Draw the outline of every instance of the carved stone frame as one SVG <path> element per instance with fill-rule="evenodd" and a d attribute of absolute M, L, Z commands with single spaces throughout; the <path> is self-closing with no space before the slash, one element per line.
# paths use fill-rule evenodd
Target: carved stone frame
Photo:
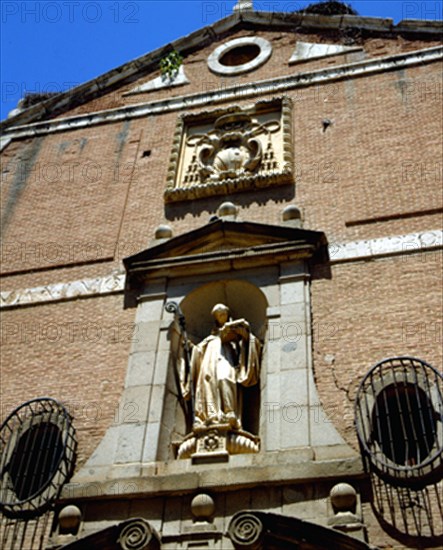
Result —
<path fill-rule="evenodd" d="M 164 195 L 165 203 L 191 200 L 216 195 L 224 195 L 238 192 L 294 183 L 293 168 L 292 102 L 288 96 L 282 96 L 274 99 L 260 101 L 250 106 L 240 109 L 236 106 L 193 114 L 185 114 L 178 117 L 171 153 L 167 181 L 167 185 Z M 207 182 L 184 187 L 182 182 L 178 180 L 182 150 L 187 128 L 191 125 L 213 121 L 224 115 L 240 111 L 249 114 L 258 114 L 274 110 L 280 109 L 281 132 L 282 138 L 281 148 L 283 155 L 283 165 L 271 174 L 245 174 L 238 177 L 216 182 Z"/>

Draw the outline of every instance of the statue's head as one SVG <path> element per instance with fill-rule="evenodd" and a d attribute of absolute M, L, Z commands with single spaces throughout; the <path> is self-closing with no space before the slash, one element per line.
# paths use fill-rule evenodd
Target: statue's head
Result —
<path fill-rule="evenodd" d="M 211 312 L 211 313 L 215 320 L 218 326 L 222 326 L 228 321 L 229 317 L 229 309 L 226 305 L 219 303 L 214 306 Z"/>

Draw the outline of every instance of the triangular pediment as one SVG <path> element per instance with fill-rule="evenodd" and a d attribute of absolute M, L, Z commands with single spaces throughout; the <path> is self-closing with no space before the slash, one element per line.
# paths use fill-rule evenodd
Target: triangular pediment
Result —
<path fill-rule="evenodd" d="M 323 233 L 285 226 L 278 226 L 248 222 L 227 221 L 219 219 L 204 226 L 168 240 L 125 259 L 124 263 L 128 271 L 137 266 L 141 266 L 147 262 L 164 259 L 183 258 L 223 251 L 249 249 L 280 243 L 289 243 L 309 246 L 313 246 L 316 250 L 326 244 L 326 239 Z"/>
<path fill-rule="evenodd" d="M 216 270 L 219 274 L 234 265 L 238 268 L 259 268 L 263 266 L 277 265 L 282 262 L 295 259 L 321 261 L 327 260 L 327 240 L 322 232 L 311 231 L 285 225 L 271 225 L 249 222 L 241 222 L 218 219 L 199 228 L 169 239 L 125 259 L 124 263 L 127 273 L 125 286 L 127 294 L 136 295 L 142 290 L 149 280 L 167 277 L 203 276 Z M 126 304 L 134 303 L 132 298 Z"/>
<path fill-rule="evenodd" d="M 120 96 L 122 100 L 118 100 L 119 108 L 130 110 L 131 104 L 125 101 L 124 97 L 138 98 L 141 102 L 157 100 L 157 97 L 148 94 L 160 90 L 166 86 L 173 89 L 189 82 L 185 72 L 188 57 L 218 43 L 224 43 L 240 31 L 254 32 L 257 36 L 262 32 L 286 32 L 292 37 L 295 29 L 303 29 L 303 33 L 314 34 L 321 32 L 330 33 L 331 29 L 360 29 L 365 32 L 404 33 L 420 36 L 424 32 L 434 35 L 440 32 L 438 21 L 403 22 L 394 27 L 392 20 L 351 15 L 324 15 L 297 10 L 292 12 L 254 11 L 249 8 L 235 11 L 230 15 L 126 63 L 69 90 L 38 99 L 27 105 L 22 105 L 11 111 L 9 118 L 0 123 L 3 132 L 24 125 L 53 119 L 57 117 L 77 117 L 77 108 L 82 107 L 84 113 L 103 113 L 102 107 L 95 100 L 108 95 L 109 99 Z M 315 58 L 319 52 L 321 57 L 352 51 L 342 44 L 309 44 L 303 47 L 299 46 L 294 53 L 296 61 Z M 159 63 L 173 51 L 179 52 L 185 61 L 183 71 L 172 79 L 162 78 L 159 74 Z M 196 93 L 196 87 L 184 88 L 188 96 Z M 197 89 L 201 91 L 201 77 L 197 83 Z M 255 80 L 252 72 L 251 81 Z M 113 101 L 114 109 L 118 108 Z"/>

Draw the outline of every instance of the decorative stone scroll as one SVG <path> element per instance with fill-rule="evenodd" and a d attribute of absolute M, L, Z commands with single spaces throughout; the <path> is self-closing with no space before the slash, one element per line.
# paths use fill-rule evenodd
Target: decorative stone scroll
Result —
<path fill-rule="evenodd" d="M 265 531 L 263 524 L 259 517 L 253 513 L 246 511 L 245 512 L 241 511 L 234 515 L 229 525 L 228 534 L 233 544 L 235 549 L 242 549 L 257 550 L 263 547 L 263 542 Z"/>
<path fill-rule="evenodd" d="M 121 531 L 118 540 L 118 542 L 122 550 L 148 550 L 151 548 L 159 548 L 157 547 L 155 534 L 147 521 L 141 518 L 135 518 L 128 522 Z"/>
<path fill-rule="evenodd" d="M 179 117 L 171 156 L 167 187 L 164 197 L 166 202 L 188 200 L 284 184 L 293 183 L 292 129 L 291 100 L 286 97 L 265 101 L 261 101 L 248 108 L 233 107 Z"/>

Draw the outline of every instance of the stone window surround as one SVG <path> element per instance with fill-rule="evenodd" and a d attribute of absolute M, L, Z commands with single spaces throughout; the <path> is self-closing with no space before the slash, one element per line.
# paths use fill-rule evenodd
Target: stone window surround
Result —
<path fill-rule="evenodd" d="M 231 76 L 245 73 L 256 69 L 266 63 L 269 59 L 272 53 L 272 47 L 269 41 L 260 37 L 243 37 L 228 41 L 215 49 L 208 58 L 208 66 L 211 71 L 217 74 L 225 76 Z M 244 46 L 258 46 L 260 52 L 255 58 L 248 62 L 240 65 L 232 66 L 223 65 L 220 60 L 226 54 L 237 48 Z"/>

